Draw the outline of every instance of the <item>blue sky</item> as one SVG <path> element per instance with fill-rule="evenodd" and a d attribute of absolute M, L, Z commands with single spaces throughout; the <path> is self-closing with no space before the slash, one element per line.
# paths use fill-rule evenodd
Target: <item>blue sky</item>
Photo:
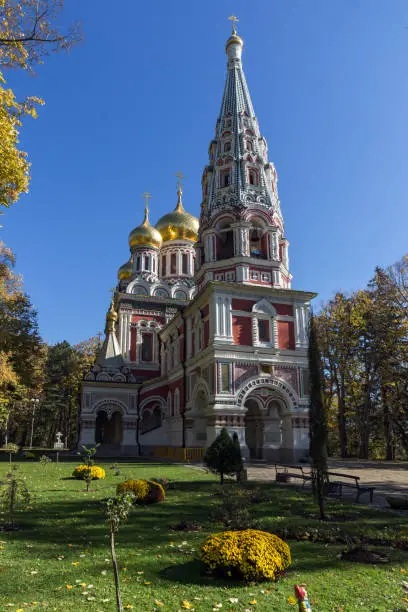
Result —
<path fill-rule="evenodd" d="M 288 235 L 294 288 L 318 291 L 317 305 L 339 289 L 350 291 L 365 286 L 376 265 L 388 265 L 407 253 L 408 107 L 408 3 L 404 0 L 276 0 L 138 1 L 66 0 L 65 21 L 81 20 L 86 40 L 67 55 L 50 56 L 34 78 L 20 72 L 7 72 L 6 77 L 19 96 L 38 95 L 47 100 L 36 121 L 27 119 L 20 140 L 30 155 L 33 176 L 30 192 L 3 216 L 0 238 L 16 252 L 18 269 L 39 313 L 40 332 L 50 344 L 65 339 L 75 343 L 103 329 L 105 312 L 118 267 L 128 259 L 128 232 L 142 221 L 142 191 L 151 191 L 152 222 L 176 204 L 175 171 L 185 173 L 184 202 L 189 212 L 199 215 L 200 182 L 221 101 L 226 67 L 224 44 L 231 30 L 227 17 L 233 12 L 240 18 L 239 31 L 245 42 L 243 63 L 255 110 L 279 176 L 280 197 Z"/>

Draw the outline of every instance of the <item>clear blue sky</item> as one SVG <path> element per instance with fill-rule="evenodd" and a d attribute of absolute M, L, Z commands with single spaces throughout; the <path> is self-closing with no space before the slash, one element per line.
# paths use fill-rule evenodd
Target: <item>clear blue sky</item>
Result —
<path fill-rule="evenodd" d="M 75 343 L 103 329 L 110 288 L 116 283 L 117 268 L 128 259 L 128 232 L 142 221 L 142 191 L 151 191 L 152 221 L 176 206 L 175 171 L 185 173 L 184 203 L 189 212 L 199 215 L 201 175 L 221 101 L 226 67 L 224 45 L 231 29 L 226 17 L 234 12 L 240 18 L 239 32 L 244 39 L 244 68 L 262 133 L 268 139 L 270 158 L 277 166 L 281 202 L 286 225 L 295 288 L 319 292 L 318 304 L 339 289 L 350 291 L 364 286 L 377 265 L 388 265 L 408 252 L 408 3 L 404 0 L 225 0 L 156 2 L 66 0 L 65 20 L 82 20 L 86 40 L 69 54 L 49 57 L 34 78 L 12 71 L 5 75 L 19 96 L 34 94 L 47 100 L 36 121 L 26 119 L 21 142 L 30 155 L 33 178 L 29 194 L 3 216 L 0 238 L 15 251 L 26 289 L 39 312 L 40 330 L 47 343 L 65 339 Z"/>

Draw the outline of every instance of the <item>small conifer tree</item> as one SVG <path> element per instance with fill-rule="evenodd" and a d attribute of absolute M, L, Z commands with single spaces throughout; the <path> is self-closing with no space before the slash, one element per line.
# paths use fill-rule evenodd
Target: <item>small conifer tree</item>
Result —
<path fill-rule="evenodd" d="M 243 469 L 243 464 L 240 444 L 238 436 L 236 432 L 234 432 L 233 435 L 232 439 L 234 448 L 234 457 L 237 465 L 236 476 L 238 481 L 241 480 Z"/>
<path fill-rule="evenodd" d="M 0 495 L 0 506 L 3 507 L 8 516 L 9 522 L 7 527 L 11 529 L 15 528 L 14 516 L 17 509 L 23 508 L 29 504 L 30 500 L 30 496 L 24 479 L 18 476 L 18 466 L 13 466 L 10 472 L 7 473 L 5 479 L 2 483 L 2 489 Z"/>
<path fill-rule="evenodd" d="M 226 428 L 223 428 L 220 433 L 214 441 L 208 448 L 203 459 L 204 464 L 212 471 L 220 475 L 220 483 L 224 484 L 224 476 L 228 474 L 235 474 L 242 469 L 242 460 L 240 451 L 238 458 L 237 448 L 230 436 Z"/>

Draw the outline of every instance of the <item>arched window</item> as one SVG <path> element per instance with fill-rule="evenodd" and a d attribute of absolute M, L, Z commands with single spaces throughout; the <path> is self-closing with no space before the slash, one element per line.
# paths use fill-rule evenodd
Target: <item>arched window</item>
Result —
<path fill-rule="evenodd" d="M 175 298 L 178 299 L 183 299 L 183 300 L 187 299 L 186 293 L 185 292 L 181 290 L 177 290 L 174 295 Z"/>
<path fill-rule="evenodd" d="M 230 258 L 234 256 L 234 240 L 233 231 L 230 226 L 229 222 L 225 222 L 219 226 L 218 235 L 218 254 L 217 259 L 221 260 Z"/>
<path fill-rule="evenodd" d="M 188 274 L 188 255 L 187 253 L 183 253 L 182 256 L 182 273 L 184 274 Z"/>
<path fill-rule="evenodd" d="M 177 270 L 177 257 L 176 253 L 172 253 L 171 255 L 170 266 L 170 273 L 172 274 L 176 274 Z"/>
<path fill-rule="evenodd" d="M 231 184 L 232 180 L 231 174 L 231 170 L 232 169 L 228 168 L 223 170 L 220 173 L 220 187 L 227 187 Z"/>
<path fill-rule="evenodd" d="M 251 140 L 247 140 L 246 143 L 246 149 L 249 151 L 253 152 L 254 150 L 253 142 Z"/>
<path fill-rule="evenodd" d="M 142 362 L 149 362 L 153 361 L 153 333 L 142 333 L 141 357 Z"/>
<path fill-rule="evenodd" d="M 224 143 L 224 152 L 229 152 L 231 149 L 231 143 L 232 142 L 228 141 Z"/>
<path fill-rule="evenodd" d="M 148 271 L 150 268 L 150 255 L 145 255 L 144 260 L 144 269 Z"/>
<path fill-rule="evenodd" d="M 142 286 L 136 285 L 133 288 L 133 293 L 137 295 L 148 295 L 146 288 Z"/>
<path fill-rule="evenodd" d="M 153 420 L 153 426 L 154 428 L 159 427 L 161 427 L 162 423 L 162 415 L 161 410 L 159 406 L 156 406 L 153 411 L 153 416 L 152 414 Z"/>
<path fill-rule="evenodd" d="M 261 259 L 266 259 L 266 253 L 264 253 L 262 240 L 263 232 L 262 228 L 255 223 L 250 230 L 249 234 L 250 250 L 250 256 Z"/>
<path fill-rule="evenodd" d="M 166 275 L 166 269 L 167 259 L 166 255 L 163 255 L 162 258 L 162 264 L 161 273 L 162 277 L 165 277 Z"/>
<path fill-rule="evenodd" d="M 258 185 L 258 177 L 256 171 L 253 169 L 249 169 L 248 174 L 249 184 L 252 185 Z"/>

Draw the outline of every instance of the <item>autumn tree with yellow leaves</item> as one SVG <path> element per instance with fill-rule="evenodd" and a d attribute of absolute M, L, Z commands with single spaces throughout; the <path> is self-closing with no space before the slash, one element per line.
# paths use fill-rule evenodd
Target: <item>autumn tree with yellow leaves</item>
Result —
<path fill-rule="evenodd" d="M 63 8 L 63 0 L 0 0 L 0 208 L 6 208 L 15 203 L 21 194 L 27 192 L 30 180 L 30 166 L 26 153 L 19 148 L 19 133 L 24 116 L 37 117 L 36 107 L 44 103 L 40 98 L 30 97 L 21 102 L 17 101 L 12 90 L 6 87 L 6 83 L 2 70 L 16 68 L 32 71 L 34 66 L 43 63 L 43 58 L 51 52 L 66 51 L 82 38 L 79 25 L 75 23 L 64 34 L 56 23 Z"/>

